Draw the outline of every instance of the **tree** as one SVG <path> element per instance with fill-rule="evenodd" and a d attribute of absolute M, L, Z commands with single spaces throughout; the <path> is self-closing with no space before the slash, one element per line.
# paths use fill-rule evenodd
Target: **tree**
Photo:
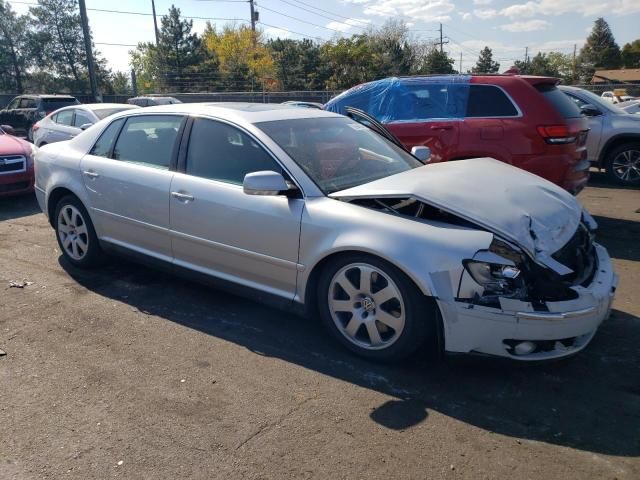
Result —
<path fill-rule="evenodd" d="M 87 90 L 86 55 L 80 18 L 76 0 L 38 0 L 38 5 L 29 9 L 32 18 L 31 53 L 39 65 L 48 69 L 51 73 L 60 77 L 66 81 L 66 85 L 74 91 Z"/>
<path fill-rule="evenodd" d="M 623 66 L 626 68 L 640 68 L 640 39 L 637 39 L 632 42 L 628 43 L 624 45 L 621 54 Z"/>
<path fill-rule="evenodd" d="M 321 58 L 321 50 L 318 44 L 308 39 L 299 40 L 285 39 L 279 39 L 267 41 L 267 46 L 271 52 L 275 65 L 276 76 L 283 90 L 312 90 L 324 88 L 328 73 L 326 66 Z"/>
<path fill-rule="evenodd" d="M 11 5 L 0 0 L 0 88 L 9 89 L 15 89 L 18 93 L 22 93 L 24 88 L 23 82 L 26 71 L 28 54 L 27 50 L 28 44 L 27 16 L 19 16 L 12 10 Z"/>
<path fill-rule="evenodd" d="M 368 40 L 370 49 L 373 56 L 372 72 L 371 73 L 373 78 L 382 78 L 392 76 L 409 75 L 415 58 L 415 52 L 409 41 L 408 34 L 408 28 L 406 24 L 403 20 L 392 19 L 387 21 L 382 26 L 377 29 L 371 27 L 366 31 L 365 35 Z"/>
<path fill-rule="evenodd" d="M 112 89 L 114 94 L 124 94 L 126 95 L 131 93 L 131 86 L 130 82 L 129 77 L 126 73 L 119 71 L 112 75 L 111 82 Z"/>
<path fill-rule="evenodd" d="M 500 66 L 498 62 L 493 61 L 493 54 L 491 49 L 486 45 L 482 51 L 481 51 L 476 64 L 471 71 L 474 73 L 498 73 Z"/>
<path fill-rule="evenodd" d="M 417 73 L 424 74 L 450 74 L 457 73 L 453 67 L 455 60 L 449 57 L 446 51 L 441 51 L 433 45 L 423 58 L 419 59 L 419 67 Z"/>
<path fill-rule="evenodd" d="M 588 78 L 582 78 L 588 82 L 596 69 L 615 69 L 620 67 L 621 63 L 621 53 L 608 24 L 603 18 L 598 18 L 595 22 L 592 30 L 580 52 L 580 62 L 584 71 L 583 75 Z"/>
<path fill-rule="evenodd" d="M 275 63 L 270 51 L 264 43 L 262 32 L 258 31 L 254 32 L 247 26 L 226 25 L 219 34 L 212 25 L 208 23 L 203 38 L 204 43 L 209 54 L 216 58 L 219 63 L 219 69 L 221 76 L 218 84 L 229 90 L 237 90 L 258 88 L 271 90 L 277 87 Z"/>

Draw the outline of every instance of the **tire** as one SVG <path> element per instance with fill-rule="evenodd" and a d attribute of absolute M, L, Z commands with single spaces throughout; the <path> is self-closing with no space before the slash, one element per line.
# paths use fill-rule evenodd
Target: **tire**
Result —
<path fill-rule="evenodd" d="M 331 333 L 343 346 L 360 356 L 377 361 L 396 362 L 409 357 L 428 341 L 429 351 L 439 358 L 441 348 L 440 321 L 435 303 L 431 303 L 408 277 L 396 267 L 376 257 L 364 254 L 349 254 L 330 261 L 323 269 L 319 276 L 317 304 L 320 318 Z M 361 278 L 368 282 L 366 286 L 361 286 Z"/>
<path fill-rule="evenodd" d="M 27 128 L 27 134 L 26 136 L 28 141 L 32 143 L 34 143 L 32 125 L 29 125 Z"/>
<path fill-rule="evenodd" d="M 614 182 L 620 185 L 632 186 L 636 186 L 640 185 L 640 143 L 636 142 L 630 142 L 619 146 L 610 153 L 606 161 L 606 172 L 609 178 Z"/>
<path fill-rule="evenodd" d="M 55 211 L 54 224 L 58 244 L 66 260 L 71 264 L 80 268 L 89 268 L 100 264 L 104 257 L 90 217 L 86 209 L 78 198 L 68 194 L 57 203 Z"/>

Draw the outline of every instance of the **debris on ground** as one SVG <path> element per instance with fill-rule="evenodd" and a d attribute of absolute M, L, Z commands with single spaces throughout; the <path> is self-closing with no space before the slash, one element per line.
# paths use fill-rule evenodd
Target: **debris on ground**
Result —
<path fill-rule="evenodd" d="M 25 279 L 21 280 L 23 281 L 10 281 L 8 285 L 8 288 L 23 288 L 34 284 L 34 282 L 28 281 Z"/>
<path fill-rule="evenodd" d="M 6 354 L 6 352 L 4 350 L 0 349 L 0 356 L 5 356 Z"/>

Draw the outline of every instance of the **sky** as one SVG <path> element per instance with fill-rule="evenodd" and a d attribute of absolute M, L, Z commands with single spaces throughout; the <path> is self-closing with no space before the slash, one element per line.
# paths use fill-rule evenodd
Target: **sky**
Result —
<path fill-rule="evenodd" d="M 466 71 L 475 64 L 480 50 L 486 45 L 493 49 L 495 59 L 500 62 L 502 71 L 508 69 L 516 59 L 524 59 L 526 46 L 530 55 L 553 50 L 571 54 L 575 43 L 579 52 L 597 17 L 602 16 L 607 20 L 619 45 L 640 38 L 640 0 L 345 0 L 255 0 L 260 17 L 259 26 L 268 37 L 328 40 L 361 32 L 370 26 L 379 26 L 390 18 L 403 19 L 410 28 L 410 35 L 417 40 L 437 40 L 441 23 L 446 43 L 445 48 L 456 61 L 457 69 L 462 55 L 462 70 Z M 86 0 L 90 25 L 96 46 L 114 71 L 130 71 L 128 52 L 137 42 L 154 40 L 153 20 L 151 16 L 151 0 Z M 247 0 L 155 0 L 157 15 L 165 14 L 172 4 L 181 9 L 182 15 L 193 18 L 195 32 L 203 32 L 207 19 L 221 28 L 226 23 L 249 22 L 250 8 Z M 25 13 L 34 0 L 8 1 L 18 13 Z M 140 14 L 108 12 L 104 10 L 135 12 Z"/>

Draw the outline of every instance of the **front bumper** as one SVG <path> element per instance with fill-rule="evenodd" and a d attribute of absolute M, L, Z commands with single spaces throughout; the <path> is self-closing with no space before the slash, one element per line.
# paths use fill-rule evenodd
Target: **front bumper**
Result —
<path fill-rule="evenodd" d="M 444 321 L 445 333 L 445 349 L 450 352 L 474 352 L 526 361 L 555 359 L 571 355 L 585 348 L 595 334 L 598 327 L 609 314 L 618 280 L 610 258 L 605 248 L 595 243 L 598 260 L 598 271 L 589 287 L 573 286 L 579 297 L 574 300 L 554 302 L 547 302 L 548 312 L 534 311 L 530 303 L 510 300 L 503 302 L 501 309 L 488 307 L 455 301 L 447 302 L 438 300 Z M 529 340 L 538 347 L 533 353 L 517 355 L 512 346 Z"/>
<path fill-rule="evenodd" d="M 33 192 L 34 186 L 34 173 L 33 170 L 30 171 L 13 174 L 4 174 L 0 175 L 0 197 L 18 195 Z"/>

